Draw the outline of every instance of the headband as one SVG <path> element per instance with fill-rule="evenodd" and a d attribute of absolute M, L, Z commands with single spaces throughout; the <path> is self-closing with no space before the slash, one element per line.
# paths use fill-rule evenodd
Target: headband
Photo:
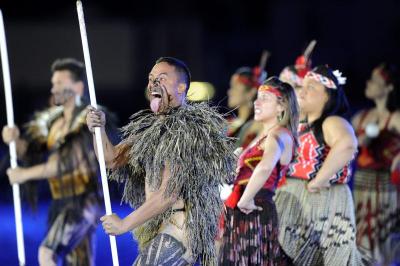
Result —
<path fill-rule="evenodd" d="M 283 95 L 282 94 L 277 87 L 273 87 L 268 85 L 261 85 L 258 90 L 258 91 L 263 92 L 269 92 L 274 94 L 278 98 L 283 98 Z"/>

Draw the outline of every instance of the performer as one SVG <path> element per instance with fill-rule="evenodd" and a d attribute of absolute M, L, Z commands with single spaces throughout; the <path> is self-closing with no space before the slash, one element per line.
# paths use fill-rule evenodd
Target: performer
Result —
<path fill-rule="evenodd" d="M 36 114 L 34 119 L 27 124 L 25 136 L 19 137 L 19 129 L 4 127 L 2 134 L 5 144 L 16 140 L 18 157 L 24 164 L 30 166 L 6 170 L 10 183 L 22 183 L 32 180 L 48 179 L 53 200 L 50 209 L 48 219 L 48 231 L 39 248 L 38 257 L 39 265 L 94 265 L 94 244 L 92 240 L 100 214 L 100 198 L 98 194 L 96 173 L 97 167 L 96 157 L 91 144 L 91 134 L 85 125 L 86 107 L 82 101 L 84 90 L 85 73 L 83 63 L 71 58 L 57 59 L 52 66 L 52 87 L 51 91 L 56 105 Z"/>
<path fill-rule="evenodd" d="M 355 174 L 354 191 L 354 197 L 356 209 L 357 233 L 357 243 L 368 249 L 375 258 L 385 263 L 390 263 L 392 255 L 396 254 L 389 250 L 383 250 L 385 241 L 394 233 L 400 234 L 400 203 L 399 194 L 400 182 L 398 178 L 400 170 L 400 145 L 399 78 L 400 74 L 394 65 L 383 63 L 374 69 L 365 89 L 365 96 L 374 102 L 375 106 L 361 111 L 354 117 L 352 122 L 357 134 L 360 149 L 360 153 L 357 159 L 357 170 Z"/>
<path fill-rule="evenodd" d="M 297 94 L 303 86 L 303 80 L 305 76 L 311 69 L 311 54 L 317 42 L 313 39 L 307 47 L 304 52 L 301 56 L 297 57 L 295 64 L 286 67 L 280 72 L 279 78 L 281 81 L 289 83 L 295 90 Z M 299 116 L 300 122 L 306 118 L 300 113 L 300 118 Z"/>
<path fill-rule="evenodd" d="M 338 71 L 333 71 L 326 66 L 317 66 L 305 76 L 303 87 L 297 95 L 301 111 L 307 117 L 307 121 L 299 125 L 299 145 L 294 159 L 290 165 L 287 175 L 287 184 L 279 188 L 275 198 L 280 226 L 279 241 L 286 254 L 292 259 L 295 265 L 360 265 L 368 262 L 362 259 L 355 242 L 355 222 L 353 202 L 350 190 L 347 184 L 352 172 L 351 163 L 357 149 L 357 142 L 352 127 L 343 117 L 348 110 L 348 104 L 342 86 L 345 80 Z"/>
<path fill-rule="evenodd" d="M 221 265 L 286 265 L 286 257 L 280 247 L 278 240 L 278 225 L 276 209 L 272 198 L 280 177 L 284 174 L 290 161 L 291 161 L 296 143 L 298 119 L 298 109 L 294 89 L 287 83 L 283 83 L 277 77 L 272 77 L 259 87 L 257 99 L 254 104 L 255 111 L 254 120 L 262 123 L 263 129 L 259 135 L 244 151 L 239 158 L 237 175 L 233 192 L 225 202 L 227 213 L 223 238 L 223 246 L 220 258 Z"/>
<path fill-rule="evenodd" d="M 112 179 L 125 183 L 125 187 L 123 199 L 131 204 L 136 210 L 121 220 L 117 215 L 102 216 L 103 226 L 107 234 L 117 235 L 134 230 L 140 246 L 140 253 L 133 265 L 184 265 L 193 264 L 199 256 L 205 265 L 215 265 L 217 262 L 214 243 L 217 231 L 218 218 L 222 210 L 222 203 L 219 197 L 218 185 L 228 181 L 234 171 L 235 157 L 233 153 L 233 143 L 226 135 L 227 125 L 224 118 L 206 104 L 188 104 L 185 100 L 190 81 L 190 72 L 186 65 L 180 60 L 170 57 L 163 57 L 157 60 L 149 75 L 148 92 L 152 112 L 145 110 L 133 115 L 129 124 L 123 128 L 124 140 L 115 147 L 110 143 L 104 131 L 104 114 L 93 109 L 87 116 L 87 122 L 90 129 L 101 126 L 105 150 L 105 159 L 108 167 L 112 169 Z"/>
<path fill-rule="evenodd" d="M 244 67 L 239 68 L 232 76 L 230 82 L 230 87 L 228 91 L 228 107 L 232 109 L 238 108 L 238 116 L 230 119 L 229 124 L 228 136 L 237 138 L 236 144 L 236 148 L 243 147 L 241 148 L 246 148 L 250 142 L 254 139 L 262 128 L 262 125 L 253 121 L 254 114 L 253 103 L 257 93 L 257 89 L 265 80 L 268 74 L 263 70 L 264 66 L 259 66 L 254 68 Z M 265 61 L 264 64 L 259 65 L 265 65 Z"/>

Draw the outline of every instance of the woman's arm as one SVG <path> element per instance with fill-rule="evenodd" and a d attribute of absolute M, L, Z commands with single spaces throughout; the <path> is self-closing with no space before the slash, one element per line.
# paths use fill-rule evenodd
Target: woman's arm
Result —
<path fill-rule="evenodd" d="M 255 204 L 253 201 L 255 196 L 260 190 L 264 185 L 267 180 L 271 174 L 274 168 L 280 159 L 285 148 L 285 146 L 289 146 L 287 142 L 288 142 L 283 135 L 285 133 L 280 133 L 279 131 L 275 131 L 267 137 L 264 143 L 263 147 L 264 151 L 265 151 L 261 160 L 254 170 L 252 175 L 239 202 L 238 201 L 238 206 L 242 211 L 246 213 L 250 213 L 252 209 L 256 209 L 250 207 Z"/>
<path fill-rule="evenodd" d="M 337 116 L 331 116 L 324 121 L 322 126 L 325 143 L 331 148 L 321 168 L 318 172 L 315 179 L 309 182 L 308 187 L 309 192 L 316 192 L 323 187 L 329 187 L 329 180 L 347 164 L 353 159 L 357 149 L 357 140 L 352 127 L 345 119 Z"/>

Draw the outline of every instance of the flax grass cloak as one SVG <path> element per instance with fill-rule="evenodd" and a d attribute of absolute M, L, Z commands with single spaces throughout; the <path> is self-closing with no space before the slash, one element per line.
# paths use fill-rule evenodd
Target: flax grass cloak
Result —
<path fill-rule="evenodd" d="M 124 139 L 120 145 L 121 149 L 117 158 L 117 164 L 125 160 L 127 164 L 112 171 L 110 178 L 117 181 L 125 183 L 123 200 L 135 208 L 139 207 L 145 200 L 145 181 L 151 190 L 157 190 L 161 183 L 161 173 L 167 163 L 170 168 L 171 177 L 168 182 L 165 197 L 177 193 L 180 199 L 184 200 L 186 212 L 186 226 L 189 247 L 193 254 L 198 255 L 202 258 L 203 264 L 210 265 L 216 264 L 216 257 L 214 241 L 223 204 L 219 196 L 219 185 L 225 182 L 230 182 L 234 174 L 236 163 L 236 158 L 233 152 L 233 141 L 226 136 L 227 123 L 223 116 L 205 103 L 194 103 L 172 109 L 162 116 L 146 110 L 132 115 L 130 123 L 122 129 Z M 157 233 L 162 222 L 167 220 L 171 214 L 171 208 L 138 228 L 134 232 L 142 249 Z"/>

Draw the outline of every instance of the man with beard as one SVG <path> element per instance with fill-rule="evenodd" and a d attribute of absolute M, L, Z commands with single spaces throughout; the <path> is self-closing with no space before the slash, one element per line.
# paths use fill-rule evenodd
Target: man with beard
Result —
<path fill-rule="evenodd" d="M 16 141 L 19 160 L 27 167 L 8 169 L 7 174 L 11 184 L 16 183 L 21 184 L 32 180 L 47 179 L 53 200 L 49 212 L 47 233 L 39 248 L 38 257 L 39 265 L 94 265 L 93 254 L 94 249 L 92 239 L 98 221 L 100 210 L 96 176 L 97 162 L 91 143 L 91 135 L 85 124 L 85 119 L 87 111 L 86 106 L 81 103 L 85 88 L 84 81 L 85 73 L 83 63 L 73 59 L 57 59 L 52 66 L 52 87 L 51 91 L 55 106 L 49 108 L 36 114 L 34 119 L 26 124 L 26 134 L 20 137 L 19 129 L 4 127 L 2 133 L 3 141 L 8 144 L 12 141 Z"/>
<path fill-rule="evenodd" d="M 125 183 L 123 199 L 136 209 L 122 220 L 115 214 L 101 217 L 106 234 L 117 235 L 133 230 L 139 242 L 140 252 L 133 265 L 191 265 L 200 257 L 204 265 L 217 265 L 214 241 L 222 205 L 219 195 L 218 186 L 229 179 L 234 171 L 235 161 L 232 142 L 226 135 L 227 124 L 223 117 L 205 103 L 196 104 L 185 101 L 190 82 L 190 72 L 184 62 L 171 57 L 164 57 L 157 60 L 149 75 L 148 90 L 151 110 L 140 111 L 131 117 L 131 122 L 122 129 L 124 138 L 120 144 L 113 146 L 104 131 L 105 117 L 103 113 L 92 108 L 87 117 L 88 128 L 92 131 L 96 127 L 101 127 L 106 164 L 112 171 L 110 178 Z"/>

